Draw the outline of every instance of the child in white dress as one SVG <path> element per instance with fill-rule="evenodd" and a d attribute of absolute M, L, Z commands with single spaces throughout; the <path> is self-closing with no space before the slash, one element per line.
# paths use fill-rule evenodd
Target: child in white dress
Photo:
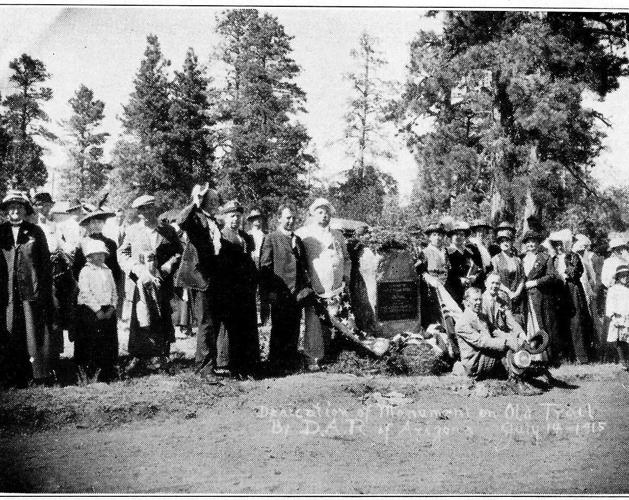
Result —
<path fill-rule="evenodd" d="M 607 340 L 608 343 L 615 343 L 620 362 L 629 370 L 629 269 L 629 265 L 622 265 L 617 267 L 615 275 L 615 283 L 609 289 L 607 294 L 606 309 L 606 316 L 610 319 Z"/>

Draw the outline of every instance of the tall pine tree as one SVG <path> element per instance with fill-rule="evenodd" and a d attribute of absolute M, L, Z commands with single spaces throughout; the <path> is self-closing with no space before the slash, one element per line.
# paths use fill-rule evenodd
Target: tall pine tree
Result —
<path fill-rule="evenodd" d="M 138 72 L 134 81 L 134 89 L 127 105 L 123 106 L 122 123 L 126 135 L 117 142 L 112 152 L 112 171 L 110 175 L 110 196 L 114 205 L 121 206 L 128 204 L 132 199 L 140 194 L 151 193 L 157 196 L 160 204 L 165 206 L 172 205 L 183 197 L 183 191 L 178 183 L 177 172 L 172 166 L 172 155 L 168 140 L 172 128 L 169 113 L 171 104 L 170 83 L 166 72 L 171 62 L 164 58 L 157 36 L 151 34 L 147 36 L 147 46 Z"/>
<path fill-rule="evenodd" d="M 310 139 L 304 127 L 294 120 L 297 112 L 304 112 L 305 93 L 294 81 L 301 69 L 292 58 L 291 38 L 275 17 L 267 14 L 261 15 L 254 8 L 226 11 L 218 21 L 217 31 L 222 37 L 221 59 L 228 66 L 228 74 L 223 119 L 229 123 L 226 139 L 226 152 L 222 160 L 226 195 L 239 197 L 243 201 L 254 204 L 272 212 L 285 197 L 300 202 L 308 196 L 304 177 L 307 166 L 315 160 L 305 151 Z"/>
<path fill-rule="evenodd" d="M 347 149 L 347 156 L 353 160 L 351 168 L 347 171 L 345 181 L 330 191 L 339 203 L 339 213 L 350 218 L 357 218 L 370 223 L 377 223 L 381 216 L 386 195 L 397 195 L 397 184 L 391 175 L 381 171 L 379 163 L 381 159 L 390 159 L 394 157 L 387 135 L 385 120 L 390 83 L 379 77 L 387 63 L 378 49 L 376 39 L 365 32 L 360 35 L 358 48 L 351 51 L 351 55 L 360 69 L 356 72 L 351 72 L 345 75 L 352 87 L 352 96 L 349 101 L 349 110 L 345 116 L 346 125 L 344 138 Z"/>
<path fill-rule="evenodd" d="M 176 71 L 172 87 L 172 102 L 169 112 L 169 117 L 171 124 L 169 139 L 172 146 L 173 160 L 179 184 L 185 193 L 189 192 L 193 185 L 201 180 L 206 180 L 214 186 L 216 182 L 216 174 L 214 166 L 215 154 L 215 133 L 212 128 L 216 124 L 217 116 L 216 102 L 217 98 L 216 91 L 209 88 L 209 79 L 206 75 L 206 68 L 198 63 L 198 59 L 193 49 L 189 48 L 181 71 Z"/>
<path fill-rule="evenodd" d="M 81 84 L 74 96 L 68 101 L 74 114 L 64 124 L 70 138 L 65 143 L 68 148 L 71 161 L 61 170 L 60 191 L 65 198 L 72 199 L 88 199 L 96 196 L 107 181 L 108 166 L 102 162 L 103 146 L 109 133 L 98 131 L 104 117 L 104 102 L 95 98 L 92 90 Z"/>
<path fill-rule="evenodd" d="M 51 77 L 43 62 L 24 53 L 19 58 L 12 60 L 9 66 L 13 72 L 9 79 L 9 84 L 16 89 L 1 102 L 6 109 L 4 119 L 6 132 L 11 138 L 11 143 L 0 166 L 0 176 L 15 187 L 22 189 L 43 185 L 47 178 L 46 166 L 43 161 L 44 149 L 35 139 L 53 141 L 57 138 L 44 125 L 50 120 L 41 105 L 50 100 L 53 94 L 51 89 L 42 85 Z"/>

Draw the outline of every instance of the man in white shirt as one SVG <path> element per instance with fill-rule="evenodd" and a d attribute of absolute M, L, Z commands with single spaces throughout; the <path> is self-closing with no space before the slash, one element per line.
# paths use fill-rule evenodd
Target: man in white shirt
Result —
<path fill-rule="evenodd" d="M 349 282 L 351 264 L 344 237 L 341 232 L 330 228 L 329 224 L 334 210 L 329 201 L 323 198 L 317 198 L 310 207 L 311 222 L 299 229 L 296 233 L 303 241 L 313 290 L 320 298 L 329 299 L 338 296 Z M 305 308 L 305 317 L 306 327 L 304 337 L 304 353 L 307 359 L 309 371 L 317 371 L 320 360 L 325 356 L 331 332 L 321 321 L 317 315 L 313 306 Z"/>

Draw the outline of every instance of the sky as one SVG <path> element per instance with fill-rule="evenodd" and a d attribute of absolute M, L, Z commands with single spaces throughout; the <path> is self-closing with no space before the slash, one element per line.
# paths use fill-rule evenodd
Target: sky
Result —
<path fill-rule="evenodd" d="M 188 47 L 193 47 L 201 62 L 207 64 L 210 75 L 217 72 L 217 65 L 210 60 L 219 40 L 214 30 L 216 16 L 223 9 L 208 7 L 17 7 L 0 5 L 0 92 L 6 96 L 10 60 L 25 52 L 44 61 L 52 76 L 48 83 L 55 95 L 45 108 L 53 121 L 50 128 L 62 134 L 59 122 L 71 115 L 68 100 L 82 83 L 94 90 L 95 96 L 106 103 L 103 129 L 111 133 L 107 151 L 111 148 L 120 131 L 119 116 L 133 89 L 133 80 L 143 56 L 147 34 L 154 33 L 159 37 L 164 55 L 172 61 L 171 70 L 181 68 Z M 341 172 L 351 167 L 351 159 L 347 157 L 342 143 L 344 123 L 343 119 L 351 93 L 350 83 L 342 76 L 356 67 L 349 51 L 357 45 L 360 34 L 365 31 L 378 38 L 381 51 L 389 63 L 383 76 L 392 80 L 404 81 L 409 55 L 409 44 L 418 30 L 440 30 L 439 20 L 425 17 L 423 9 L 377 8 L 333 8 L 283 7 L 258 10 L 274 14 L 293 38 L 293 58 L 303 68 L 297 82 L 307 94 L 307 114 L 298 117 L 312 136 L 311 149 L 318 156 L 321 168 L 320 176 L 325 180 L 339 180 Z M 587 101 L 608 118 L 612 124 L 605 142 L 606 149 L 599 159 L 594 174 L 604 186 L 629 183 L 629 140 L 629 81 L 622 81 L 620 89 L 608 97 L 605 102 Z M 390 145 L 396 157 L 380 166 L 398 180 L 402 200 L 408 200 L 418 167 L 402 141 L 391 129 Z M 45 160 L 51 173 L 67 160 L 62 147 L 52 146 Z M 51 175 L 48 180 L 54 182 L 55 176 Z"/>

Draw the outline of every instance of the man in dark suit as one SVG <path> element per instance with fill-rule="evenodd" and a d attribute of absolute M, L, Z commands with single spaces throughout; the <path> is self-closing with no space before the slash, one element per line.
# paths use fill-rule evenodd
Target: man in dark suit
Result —
<path fill-rule="evenodd" d="M 305 259 L 305 251 L 302 240 L 294 234 L 295 210 L 291 205 L 281 205 L 278 211 L 279 220 L 277 230 L 265 236 L 261 249 L 260 262 L 260 283 L 261 293 L 265 295 L 271 306 L 271 315 L 272 325 L 270 342 L 269 363 L 274 370 L 285 371 L 296 366 L 298 358 L 297 348 L 301 315 L 301 308 L 297 298 L 303 296 L 310 286 L 307 271 L 307 263 Z"/>
<path fill-rule="evenodd" d="M 206 185 L 195 185 L 192 191 L 192 202 L 181 211 L 178 220 L 178 226 L 187 233 L 188 240 L 176 279 L 175 286 L 192 289 L 194 313 L 198 324 L 196 356 L 197 371 L 203 375 L 209 375 L 218 370 L 218 374 L 223 374 L 227 368 L 228 360 L 226 354 L 228 345 L 226 335 L 220 335 L 220 309 L 218 300 L 221 292 L 218 282 L 218 256 L 222 247 L 222 237 L 215 216 L 221 203 L 219 194 Z"/>
<path fill-rule="evenodd" d="M 257 268 L 251 256 L 255 246 L 253 237 L 241 229 L 241 225 L 244 209 L 237 200 L 231 200 L 221 207 L 220 215 L 225 224 L 221 232 L 223 240 L 219 257 L 220 305 L 222 320 L 228 334 L 230 367 L 232 373 L 242 376 L 256 373 L 259 363 L 259 345 L 257 325 L 256 295 L 257 285 Z"/>
<path fill-rule="evenodd" d="M 3 274 L 2 285 L 2 312 L 6 314 L 1 348 L 4 359 L 2 368 L 11 382 L 24 386 L 31 377 L 40 382 L 48 381 L 52 374 L 50 324 L 52 309 L 52 281 L 50 257 L 46 236 L 40 227 L 27 221 L 26 217 L 34 212 L 25 193 L 10 190 L 0 205 L 0 209 L 5 210 L 8 215 L 8 222 L 0 223 L 0 243 Z"/>

